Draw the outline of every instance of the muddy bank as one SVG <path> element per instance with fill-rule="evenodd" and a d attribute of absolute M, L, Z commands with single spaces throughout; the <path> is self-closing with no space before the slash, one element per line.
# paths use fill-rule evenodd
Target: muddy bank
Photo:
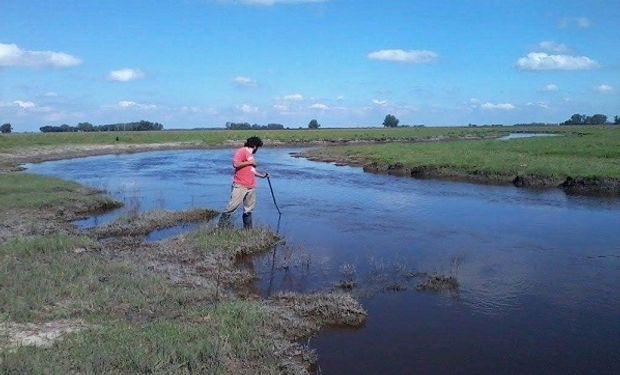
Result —
<path fill-rule="evenodd" d="M 470 172 L 447 167 L 443 168 L 423 166 L 409 168 L 400 163 L 388 164 L 383 164 L 358 157 L 337 157 L 317 155 L 311 152 L 292 153 L 291 156 L 315 161 L 331 163 L 340 166 L 352 166 L 361 167 L 365 172 L 421 179 L 436 179 L 469 182 L 481 184 L 510 185 L 522 188 L 542 189 L 557 188 L 564 190 L 567 194 L 588 195 L 620 195 L 620 179 L 610 178 L 557 177 L 530 175 L 509 175 L 479 171 Z"/>

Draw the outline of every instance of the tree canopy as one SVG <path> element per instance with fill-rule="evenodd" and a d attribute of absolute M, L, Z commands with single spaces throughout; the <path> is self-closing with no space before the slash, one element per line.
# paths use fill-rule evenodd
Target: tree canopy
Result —
<path fill-rule="evenodd" d="M 596 114 L 592 116 L 589 116 L 585 114 L 573 114 L 568 120 L 562 123 L 562 125 L 603 125 L 607 123 L 607 116 L 602 114 Z"/>
<path fill-rule="evenodd" d="M 308 127 L 310 129 L 317 129 L 321 126 L 320 125 L 316 119 L 313 119 L 309 122 Z"/>
<path fill-rule="evenodd" d="M 0 132 L 4 134 L 11 133 L 12 131 L 12 127 L 10 123 L 4 123 L 4 124 L 0 126 Z"/>
<path fill-rule="evenodd" d="M 383 126 L 388 127 L 397 127 L 399 122 L 399 118 L 398 120 L 394 115 L 388 114 L 385 118 L 383 122 Z"/>

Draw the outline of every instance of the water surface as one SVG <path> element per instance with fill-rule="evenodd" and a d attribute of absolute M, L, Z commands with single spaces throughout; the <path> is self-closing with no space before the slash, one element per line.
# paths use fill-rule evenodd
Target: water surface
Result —
<path fill-rule="evenodd" d="M 620 199 L 568 196 L 559 190 L 535 191 L 506 186 L 489 186 L 368 174 L 358 168 L 338 166 L 289 157 L 289 149 L 261 149 L 257 155 L 260 168 L 270 172 L 276 197 L 283 215 L 279 218 L 265 180 L 259 180 L 255 223 L 270 226 L 285 238 L 287 243 L 250 263 L 259 276 L 256 289 L 264 295 L 284 290 L 309 291 L 332 289 L 344 279 L 353 278 L 359 286 L 353 290 L 370 314 L 365 327 L 354 330 L 328 329 L 310 341 L 318 351 L 323 374 L 356 373 L 516 373 L 620 373 Z M 201 151 L 172 151 L 93 157 L 29 165 L 30 172 L 61 177 L 103 189 L 126 204 L 123 209 L 81 222 L 84 227 L 103 223 L 129 210 L 184 209 L 201 206 L 220 210 L 226 205 L 230 190 L 232 149 Z M 415 291 L 420 272 L 454 275 L 460 283 L 459 292 L 439 294 Z M 150 240 L 158 240 L 179 231 L 173 229 L 153 234 Z"/>

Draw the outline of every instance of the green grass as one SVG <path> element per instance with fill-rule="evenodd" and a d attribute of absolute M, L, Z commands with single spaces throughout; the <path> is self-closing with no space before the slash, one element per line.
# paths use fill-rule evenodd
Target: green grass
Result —
<path fill-rule="evenodd" d="M 105 204 L 112 205 L 113 201 L 111 199 L 98 194 L 84 194 L 85 189 L 77 183 L 70 182 L 51 177 L 47 177 L 21 173 L 6 173 L 0 175 L 0 211 L 12 209 L 43 209 L 52 207 L 59 208 L 72 208 L 80 207 L 83 209 L 90 207 L 97 207 Z"/>
<path fill-rule="evenodd" d="M 212 297 L 212 290 L 178 288 L 162 278 L 126 261 L 112 261 L 96 251 L 97 244 L 90 239 L 62 234 L 57 234 L 10 241 L 0 247 L 0 314 L 9 320 L 18 322 L 39 321 L 80 317 L 96 321 L 104 318 L 124 316 L 140 319 L 156 316 L 166 317 L 171 315 L 182 314 L 185 307 L 208 300 Z M 74 253 L 75 248 L 85 248 L 91 251 L 78 254 Z"/>
<path fill-rule="evenodd" d="M 279 373 L 278 361 L 273 354 L 278 338 L 265 335 L 260 328 L 266 326 L 271 318 L 267 309 L 258 302 L 232 300 L 218 305 L 194 310 L 192 319 L 176 321 L 156 321 L 137 325 L 119 321 L 111 321 L 100 324 L 87 331 L 70 334 L 62 341 L 58 341 L 49 349 L 29 347 L 21 347 L 16 350 L 0 352 L 0 370 L 4 373 L 54 374 L 77 373 L 211 373 Z"/>
<path fill-rule="evenodd" d="M 620 178 L 620 127 L 598 127 L 596 128 L 580 128 L 580 133 L 566 133 L 562 136 L 519 139 L 504 141 L 493 140 L 475 141 L 463 141 L 415 144 L 397 144 L 333 147 L 314 151 L 313 154 L 329 157 L 358 158 L 384 165 L 399 163 L 408 168 L 423 167 L 444 168 L 467 173 L 486 173 L 502 175 L 532 175 L 552 177 Z"/>
<path fill-rule="evenodd" d="M 335 141 L 351 141 L 412 140 L 443 136 L 455 138 L 465 135 L 480 136 L 489 136 L 495 134 L 508 132 L 511 130 L 499 128 L 470 128 L 430 127 L 428 128 L 365 128 L 302 130 L 286 130 L 236 131 L 219 130 L 209 131 L 174 131 L 152 132 L 103 132 L 81 133 L 42 133 L 12 134 L 0 136 L 0 152 L 7 152 L 19 148 L 47 146 L 76 145 L 139 144 L 166 143 L 183 143 L 210 146 L 220 145 L 229 140 L 241 141 L 256 134 L 266 141 L 266 146 L 269 146 L 269 141 L 288 142 Z"/>
<path fill-rule="evenodd" d="M 164 276 L 145 267 L 138 259 L 116 260 L 99 251 L 99 244 L 90 238 L 60 233 L 12 240 L 0 246 L 0 322 L 45 322 L 60 319 L 83 319 L 92 325 L 91 329 L 69 334 L 50 348 L 20 347 L 13 350 L 0 350 L 0 372 L 5 373 L 163 373 L 238 373 L 278 373 L 280 364 L 275 348 L 287 345 L 282 336 L 269 330 L 273 316 L 269 309 L 259 301 L 242 301 L 229 297 L 216 299 L 216 289 L 209 287 L 193 288 L 174 284 Z M 193 249 L 202 260 L 209 256 L 229 258 L 235 255 L 252 253 L 266 248 L 277 240 L 267 231 L 257 229 L 244 231 L 206 229 L 195 232 L 185 244 Z M 216 274 L 206 275 L 216 279 Z"/>

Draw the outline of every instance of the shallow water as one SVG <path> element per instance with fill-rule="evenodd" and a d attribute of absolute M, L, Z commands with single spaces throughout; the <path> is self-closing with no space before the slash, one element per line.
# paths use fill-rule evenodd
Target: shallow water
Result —
<path fill-rule="evenodd" d="M 250 265 L 260 277 L 255 288 L 264 295 L 283 290 L 310 291 L 330 289 L 344 280 L 353 280 L 358 285 L 353 290 L 370 314 L 365 327 L 354 330 L 328 329 L 310 341 L 318 351 L 323 374 L 354 373 L 620 373 L 620 199 L 566 196 L 561 190 L 534 191 L 507 186 L 489 186 L 368 174 L 358 168 L 337 166 L 289 157 L 290 149 L 261 149 L 258 154 L 259 167 L 268 170 L 282 215 L 279 220 L 266 181 L 260 179 L 254 223 L 271 226 L 288 241 L 273 252 L 253 260 Z M 178 210 L 201 206 L 220 210 L 228 200 L 231 176 L 231 150 L 173 151 L 94 157 L 29 165 L 30 172 L 61 177 L 104 189 L 127 205 L 120 210 L 81 222 L 82 227 L 101 224 L 129 210 L 171 209 Z M 459 292 L 439 294 L 415 291 L 420 272 L 454 275 L 460 283 Z M 150 240 L 160 239 L 193 226 L 154 233 Z"/>
<path fill-rule="evenodd" d="M 561 136 L 561 134 L 549 133 L 510 133 L 510 134 L 496 139 L 499 140 L 504 140 L 519 139 L 523 138 L 542 137 L 548 137 Z"/>

